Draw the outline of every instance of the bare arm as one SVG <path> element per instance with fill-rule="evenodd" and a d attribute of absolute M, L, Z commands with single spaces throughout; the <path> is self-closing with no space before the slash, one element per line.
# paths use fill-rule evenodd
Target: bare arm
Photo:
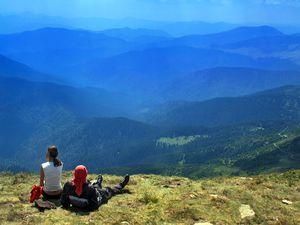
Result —
<path fill-rule="evenodd" d="M 44 186 L 44 171 L 42 167 L 40 169 L 40 186 Z"/>

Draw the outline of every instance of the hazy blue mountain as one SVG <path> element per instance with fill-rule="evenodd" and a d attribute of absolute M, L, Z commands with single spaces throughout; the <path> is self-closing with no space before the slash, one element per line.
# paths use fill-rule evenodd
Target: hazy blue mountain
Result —
<path fill-rule="evenodd" d="M 255 68 L 282 69 L 299 68 L 287 60 L 282 60 L 273 58 L 261 60 L 256 60 L 242 55 L 223 52 L 218 50 L 194 48 L 190 47 L 169 47 L 167 48 L 155 48 L 137 51 L 132 51 L 98 61 L 92 62 L 87 65 L 79 66 L 84 69 L 81 72 L 79 68 L 75 69 L 86 76 L 95 84 L 103 83 L 104 87 L 123 90 L 136 90 L 140 89 L 145 90 L 150 89 L 151 91 L 158 89 L 158 85 L 165 84 L 165 82 L 175 78 L 181 75 L 188 74 L 195 71 L 208 68 L 221 66 L 232 67 L 250 67 Z"/>
<path fill-rule="evenodd" d="M 188 35 L 189 34 L 203 34 L 220 32 L 239 26 L 234 24 L 224 23 L 212 23 L 197 21 L 174 22 L 156 21 L 133 18 L 116 19 L 98 18 L 93 17 L 87 18 L 68 18 L 24 13 L 23 14 L 11 15 L 0 15 L 0 33 L 4 34 L 7 33 L 13 33 L 44 28 L 45 27 L 58 27 L 78 29 L 86 29 L 96 31 L 107 29 L 130 27 L 129 28 L 137 29 L 141 28 L 150 29 L 162 30 L 176 36 Z"/>
<path fill-rule="evenodd" d="M 267 54 L 268 53 L 272 53 L 288 51 L 299 50 L 300 46 L 300 36 L 296 34 L 292 35 L 281 35 L 277 36 L 261 37 L 251 38 L 251 39 L 225 45 L 225 48 L 230 49 L 246 49 L 244 48 L 252 49 L 256 49 L 263 53 Z"/>
<path fill-rule="evenodd" d="M 283 36 L 284 34 L 272 27 L 268 26 L 254 26 L 252 27 L 240 27 L 230 30 L 217 33 L 201 35 L 189 35 L 181 37 L 176 38 L 171 40 L 156 44 L 154 45 L 163 46 L 180 46 L 203 47 L 216 48 L 225 44 L 234 43 L 255 38 L 259 38 Z"/>
<path fill-rule="evenodd" d="M 189 46 L 202 46 L 220 45 L 259 36 L 285 36 L 272 27 L 263 26 L 261 27 L 243 27 L 220 33 L 208 35 L 198 35 L 172 39 L 169 35 L 162 31 L 158 30 L 124 28 L 120 29 L 112 29 L 99 32 L 93 32 L 85 30 L 73 30 L 58 28 L 48 28 L 8 35 L 0 35 L 0 53 L 45 73 L 57 74 L 63 81 L 78 85 L 90 85 L 109 88 L 116 90 L 136 90 L 140 89 L 152 92 L 158 92 L 152 88 L 180 75 L 188 74 L 200 70 L 218 66 L 241 67 L 248 67 L 279 70 L 295 70 L 299 67 L 287 59 L 282 59 L 278 56 L 260 58 L 227 52 L 220 50 L 195 48 Z M 175 46 L 165 47 L 150 47 L 155 45 L 170 43 Z M 164 41 L 167 39 L 172 41 Z"/>
<path fill-rule="evenodd" d="M 239 97 L 219 98 L 214 99 L 201 102 L 180 102 L 170 103 L 157 108 L 148 114 L 148 121 L 157 124 L 168 126 L 217 126 L 241 123 L 263 121 L 277 121 L 281 120 L 294 121 L 299 121 L 300 119 L 299 109 L 300 103 L 300 86 L 287 86 L 251 95 Z"/>
<path fill-rule="evenodd" d="M 165 40 L 170 37 L 167 33 L 158 30 L 140 29 L 112 29 L 99 32 L 95 32 L 84 30 L 74 30 L 58 28 L 44 28 L 42 29 L 7 35 L 0 35 L 0 53 L 30 66 L 36 69 L 47 73 L 58 74 L 62 77 L 75 82 L 76 84 L 80 83 L 82 76 L 78 73 L 77 67 L 75 70 L 69 69 L 77 65 L 81 65 L 86 66 L 86 62 L 96 60 L 125 52 L 135 48 L 141 45 L 158 41 Z"/>
<path fill-rule="evenodd" d="M 17 77 L 29 80 L 40 81 L 55 81 L 59 82 L 60 80 L 59 78 L 43 73 L 38 72 L 27 66 L 23 64 L 10 59 L 2 55 L 0 55 L 0 76 L 5 77 Z"/>
<path fill-rule="evenodd" d="M 33 134 L 38 133 L 41 140 L 46 140 L 48 135 L 58 131 L 72 123 L 77 117 L 88 117 L 105 116 L 109 117 L 116 116 L 127 116 L 136 110 L 134 100 L 122 94 L 108 92 L 104 90 L 92 88 L 77 88 L 50 83 L 32 82 L 17 78 L 0 77 L 0 138 L 0 147 L 7 150 L 2 151 L 1 155 L 10 155 L 26 141 L 33 139 Z"/>
<path fill-rule="evenodd" d="M 0 29 L 0 33 L 2 34 L 6 34 L 22 32 L 30 30 L 40 29 L 42 28 L 51 26 L 52 27 L 66 27 L 68 26 L 64 23 L 62 18 L 57 17 L 53 17 L 42 15 L 36 15 L 28 13 L 19 13 L 21 14 L 9 15 L 0 15 L 0 24 L 2 25 Z"/>
<path fill-rule="evenodd" d="M 164 30 L 172 35 L 177 36 L 181 36 L 193 34 L 204 34 L 215 33 L 225 31 L 236 27 L 239 25 L 233 24 L 220 22 L 218 23 L 213 23 L 197 21 L 186 21 L 184 22 L 173 22 L 165 24 L 159 25 L 158 27 L 163 30 Z"/>
<path fill-rule="evenodd" d="M 19 13 L 21 14 L 9 15 L 0 15 L 0 21 L 2 25 L 0 29 L 0 33 L 4 34 L 13 33 L 23 32 L 24 31 L 40 29 L 46 27 L 58 27 L 72 29 L 85 29 L 97 31 L 105 29 L 118 28 L 125 27 L 122 20 L 118 20 L 103 18 L 96 18 L 94 17 L 86 18 L 75 17 L 71 18 L 55 16 L 51 16 L 39 14 L 25 13 Z"/>
<path fill-rule="evenodd" d="M 274 57 L 288 60 L 297 64 L 300 65 L 300 36 L 296 34 L 291 35 L 287 35 L 275 36 L 263 37 L 265 38 L 259 37 L 255 38 L 234 43 L 223 45 L 222 48 L 226 51 L 234 52 L 252 57 L 258 57 L 262 58 L 267 57 Z"/>
<path fill-rule="evenodd" d="M 300 26 L 298 25 L 292 25 L 284 24 L 286 25 L 280 24 L 282 25 L 278 24 L 274 24 L 270 26 L 272 26 L 275 27 L 282 32 L 286 34 L 292 34 L 299 33 L 300 31 Z"/>
<path fill-rule="evenodd" d="M 172 37 L 171 36 L 171 35 L 166 32 L 160 30 L 146 29 L 141 28 L 137 29 L 130 28 L 126 27 L 128 28 L 118 28 L 105 30 L 98 32 L 104 34 L 111 37 L 120 38 L 127 41 L 139 41 L 143 38 L 149 38 L 150 43 L 151 39 L 156 40 L 164 40 Z"/>
<path fill-rule="evenodd" d="M 17 78 L 10 78 L 0 77 L 1 82 L 0 83 L 1 92 L 0 103 L 2 107 L 11 106 L 16 109 L 22 109 L 22 107 L 31 108 L 47 107 L 51 108 L 55 106 L 64 108 L 65 110 L 73 113 L 78 116 L 111 116 L 126 115 L 131 106 L 134 106 L 134 102 L 130 98 L 123 94 L 110 92 L 102 89 L 90 88 L 76 88 L 69 86 L 43 82 L 33 82 Z"/>
<path fill-rule="evenodd" d="M 60 156 L 64 161 L 66 168 L 70 169 L 79 164 L 85 164 L 92 170 L 97 170 L 100 164 L 102 168 L 120 165 L 129 165 L 136 162 L 136 159 L 142 159 L 144 155 L 150 154 L 154 150 L 143 147 L 155 142 L 156 137 L 161 133 L 150 125 L 124 118 L 100 118 L 78 119 L 70 120 L 70 118 L 65 122 L 58 118 L 56 123 L 46 122 L 47 126 L 44 125 L 38 128 L 39 132 L 32 132 L 30 137 L 22 141 L 24 145 L 15 150 L 13 155 L 10 159 L 18 158 L 29 159 L 34 159 L 26 163 L 26 166 L 34 167 L 38 167 L 40 162 L 44 159 L 45 147 L 54 142 L 60 149 Z M 38 153 L 33 149 L 39 149 Z"/>
<path fill-rule="evenodd" d="M 85 62 L 92 59 L 105 57 L 120 53 L 129 50 L 131 46 L 129 43 L 119 38 L 110 37 L 103 34 L 84 30 L 72 30 L 57 28 L 45 28 L 43 29 L 7 35 L 0 35 L 0 53 L 30 66 L 38 70 L 47 72 L 48 73 L 59 74 L 66 77 L 68 73 L 67 68 L 71 65 Z"/>
<path fill-rule="evenodd" d="M 198 71 L 176 79 L 169 84 L 162 92 L 162 96 L 166 96 L 166 99 L 171 100 L 183 100 L 196 101 L 219 97 L 230 97 L 244 95 L 285 85 L 289 85 L 300 84 L 300 71 L 277 71 L 265 70 L 250 68 L 242 68 L 218 67 L 220 68 L 215 68 Z"/>

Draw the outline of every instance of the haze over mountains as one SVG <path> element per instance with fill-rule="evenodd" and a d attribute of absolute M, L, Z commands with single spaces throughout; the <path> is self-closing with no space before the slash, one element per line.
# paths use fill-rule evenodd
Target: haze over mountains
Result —
<path fill-rule="evenodd" d="M 165 173 L 172 171 L 197 177 L 217 174 L 208 165 L 225 166 L 232 173 L 239 171 L 253 172 L 255 157 L 261 157 L 269 152 L 276 151 L 276 160 L 270 160 L 270 165 L 276 164 L 279 169 L 295 168 L 300 159 L 298 150 L 293 147 L 278 152 L 274 144 L 295 145 L 299 132 L 300 42 L 299 35 L 284 33 L 271 26 L 239 26 L 221 23 L 182 22 L 174 23 L 128 20 L 122 22 L 106 20 L 79 20 L 71 27 L 66 20 L 48 18 L 41 24 L 34 24 L 35 18 L 25 24 L 17 24 L 15 18 L 8 19 L 2 16 L 1 20 L 11 24 L 10 30 L 2 30 L 0 38 L 0 134 L 1 160 L 5 162 L 0 169 L 33 170 L 43 158 L 46 145 L 57 144 L 61 150 L 61 155 L 69 169 L 81 161 L 96 172 L 99 164 L 108 170 Z M 17 163 L 21 159 L 26 161 L 22 167 Z M 278 160 L 286 153 L 284 162 Z M 87 30 L 87 21 L 93 21 Z M 204 167 L 208 170 L 206 174 L 201 172 Z"/>

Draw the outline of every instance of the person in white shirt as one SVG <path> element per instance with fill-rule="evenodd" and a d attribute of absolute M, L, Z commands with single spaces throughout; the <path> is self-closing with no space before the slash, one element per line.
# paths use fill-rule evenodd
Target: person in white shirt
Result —
<path fill-rule="evenodd" d="M 41 164 L 40 173 L 40 184 L 43 188 L 43 197 L 46 199 L 60 199 L 61 194 L 62 192 L 61 177 L 62 173 L 63 165 L 62 161 L 57 158 L 58 156 L 58 150 L 56 146 L 49 146 L 46 155 L 46 162 Z"/>

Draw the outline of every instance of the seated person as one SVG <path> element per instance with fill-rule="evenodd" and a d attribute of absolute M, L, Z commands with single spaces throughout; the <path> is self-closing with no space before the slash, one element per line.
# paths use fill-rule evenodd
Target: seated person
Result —
<path fill-rule="evenodd" d="M 51 146 L 47 149 L 46 158 L 46 162 L 41 165 L 40 174 L 40 186 L 44 188 L 43 189 L 42 194 L 44 199 L 60 199 L 62 190 L 61 179 L 62 171 L 63 167 L 63 163 L 57 158 L 58 154 L 58 150 L 56 146 Z"/>
<path fill-rule="evenodd" d="M 73 173 L 73 180 L 70 182 L 68 182 L 64 185 L 63 190 L 61 197 L 61 203 L 64 208 L 67 208 L 71 206 L 91 211 L 98 209 L 100 205 L 104 204 L 113 196 L 121 193 L 123 188 L 126 186 L 129 181 L 129 175 L 125 176 L 123 181 L 117 185 L 112 188 L 108 187 L 102 189 L 102 175 L 99 176 L 97 182 L 92 184 L 87 181 L 87 176 L 88 172 L 86 167 L 82 165 L 78 165 Z"/>

